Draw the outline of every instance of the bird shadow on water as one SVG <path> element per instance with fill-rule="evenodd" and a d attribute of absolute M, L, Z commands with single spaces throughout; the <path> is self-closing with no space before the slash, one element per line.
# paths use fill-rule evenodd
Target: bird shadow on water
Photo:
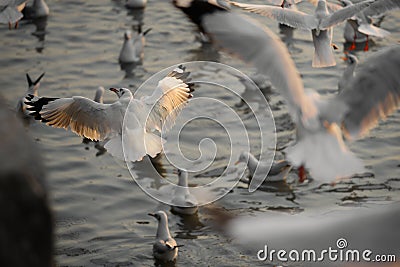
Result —
<path fill-rule="evenodd" d="M 37 37 L 39 42 L 36 48 L 35 48 L 38 53 L 42 53 L 45 47 L 45 37 L 48 32 L 46 31 L 47 23 L 47 17 L 40 17 L 42 18 L 33 19 L 32 22 L 36 27 L 36 30 L 31 34 Z"/>

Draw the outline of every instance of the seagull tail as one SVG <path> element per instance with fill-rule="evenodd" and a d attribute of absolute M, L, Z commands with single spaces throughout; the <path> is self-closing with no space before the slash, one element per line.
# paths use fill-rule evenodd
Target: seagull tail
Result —
<path fill-rule="evenodd" d="M 162 149 L 163 143 L 166 141 L 159 136 L 153 133 L 145 132 L 141 129 L 126 129 L 122 138 L 120 136 L 110 139 L 104 146 L 111 155 L 118 158 L 128 161 L 133 161 L 133 162 L 142 160 L 146 154 L 154 158 Z"/>
<path fill-rule="evenodd" d="M 325 182 L 333 182 L 337 179 L 350 177 L 356 174 L 365 173 L 364 163 L 350 151 L 343 142 L 342 135 L 339 127 L 335 124 L 332 124 L 327 127 L 326 131 L 322 131 L 305 136 L 297 142 L 297 144 L 286 149 L 287 155 L 287 159 L 295 166 L 300 166 L 302 165 L 307 168 L 313 178 Z"/>

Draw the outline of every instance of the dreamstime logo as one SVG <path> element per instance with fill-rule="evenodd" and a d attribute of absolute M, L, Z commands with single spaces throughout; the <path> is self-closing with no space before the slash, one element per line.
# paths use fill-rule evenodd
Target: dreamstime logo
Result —
<path fill-rule="evenodd" d="M 296 249 L 289 250 L 279 249 L 281 250 L 269 249 L 266 244 L 263 249 L 258 251 L 257 256 L 258 260 L 263 261 L 268 261 L 272 262 L 276 261 L 285 262 L 322 262 L 326 261 L 337 262 L 362 262 L 360 261 L 369 262 L 396 262 L 396 256 L 391 254 L 386 255 L 382 254 L 374 255 L 372 251 L 368 249 L 363 250 L 353 249 L 349 249 L 347 240 L 343 238 L 339 238 L 336 242 L 336 248 L 330 247 L 318 251 L 313 249 L 305 249 L 301 251 Z"/>
<path fill-rule="evenodd" d="M 145 176 L 137 174 L 135 170 L 137 163 L 127 162 L 130 173 L 140 187 L 149 195 L 157 200 L 170 205 L 175 191 L 179 186 L 171 179 L 166 179 L 159 173 L 161 169 L 179 169 L 186 170 L 190 175 L 189 183 L 198 185 L 189 187 L 190 192 L 196 197 L 200 205 L 212 202 L 226 195 L 239 181 L 246 169 L 246 164 L 234 165 L 242 152 L 251 152 L 260 156 L 261 161 L 271 166 L 274 158 L 276 141 L 274 120 L 268 102 L 263 94 L 250 78 L 234 68 L 220 63 L 197 61 L 178 64 L 184 66 L 190 74 L 190 81 L 194 86 L 193 98 L 188 103 L 178 107 L 179 113 L 177 117 L 174 110 L 165 119 L 165 123 L 160 130 L 159 136 L 163 145 L 161 158 L 155 163 L 146 156 L 140 164 L 149 173 Z M 151 94 L 157 86 L 158 82 L 179 65 L 175 65 L 165 69 L 152 76 L 139 87 L 134 95 L 134 99 Z M 132 122 L 130 117 L 126 115 L 124 121 L 123 129 L 133 129 L 132 123 L 146 125 L 146 121 L 153 118 L 151 112 L 160 108 L 159 103 L 163 101 L 163 95 L 158 95 L 158 101 L 154 101 L 152 107 L 138 110 L 131 102 L 126 112 L 148 112 L 139 115 L 147 120 Z M 260 173 L 256 172 L 249 187 L 250 192 L 256 190 L 266 177 L 267 173 Z M 126 159 L 126 153 L 132 149 L 132 142 L 125 142 L 128 138 L 123 130 L 122 135 L 123 151 Z M 137 142 L 141 142 L 148 152 L 145 140 L 138 138 Z M 174 127 L 170 127 L 170 121 L 174 122 Z"/>

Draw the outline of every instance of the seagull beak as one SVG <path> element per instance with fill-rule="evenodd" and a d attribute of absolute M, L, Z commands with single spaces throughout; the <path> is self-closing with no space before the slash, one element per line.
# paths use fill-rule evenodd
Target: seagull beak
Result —
<path fill-rule="evenodd" d="M 112 91 L 117 94 L 119 91 L 117 88 L 111 88 L 108 90 Z"/>
<path fill-rule="evenodd" d="M 348 59 L 348 57 L 342 57 L 340 58 L 344 61 L 347 61 Z"/>
<path fill-rule="evenodd" d="M 149 216 L 155 217 L 155 214 L 151 213 L 148 213 Z"/>
<path fill-rule="evenodd" d="M 240 162 L 241 161 L 236 161 L 234 164 L 234 165 L 238 165 Z"/>
<path fill-rule="evenodd" d="M 178 170 L 176 169 L 174 169 L 173 172 L 173 174 L 178 174 Z"/>

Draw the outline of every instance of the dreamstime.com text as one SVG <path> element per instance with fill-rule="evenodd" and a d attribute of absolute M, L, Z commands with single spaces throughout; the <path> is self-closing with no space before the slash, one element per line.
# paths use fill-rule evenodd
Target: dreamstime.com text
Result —
<path fill-rule="evenodd" d="M 287 262 L 321 262 L 325 261 L 338 262 L 362 262 L 360 261 L 369 262 L 396 262 L 396 257 L 394 254 L 378 255 L 374 255 L 372 251 L 367 249 L 366 250 L 348 249 L 348 245 L 347 240 L 343 238 L 339 238 L 336 242 L 336 248 L 330 247 L 319 251 L 311 249 L 298 250 L 294 249 L 289 251 L 282 249 L 279 250 L 269 249 L 266 244 L 263 249 L 258 251 L 257 256 L 258 260 L 263 261 L 276 262 L 274 261 Z"/>

